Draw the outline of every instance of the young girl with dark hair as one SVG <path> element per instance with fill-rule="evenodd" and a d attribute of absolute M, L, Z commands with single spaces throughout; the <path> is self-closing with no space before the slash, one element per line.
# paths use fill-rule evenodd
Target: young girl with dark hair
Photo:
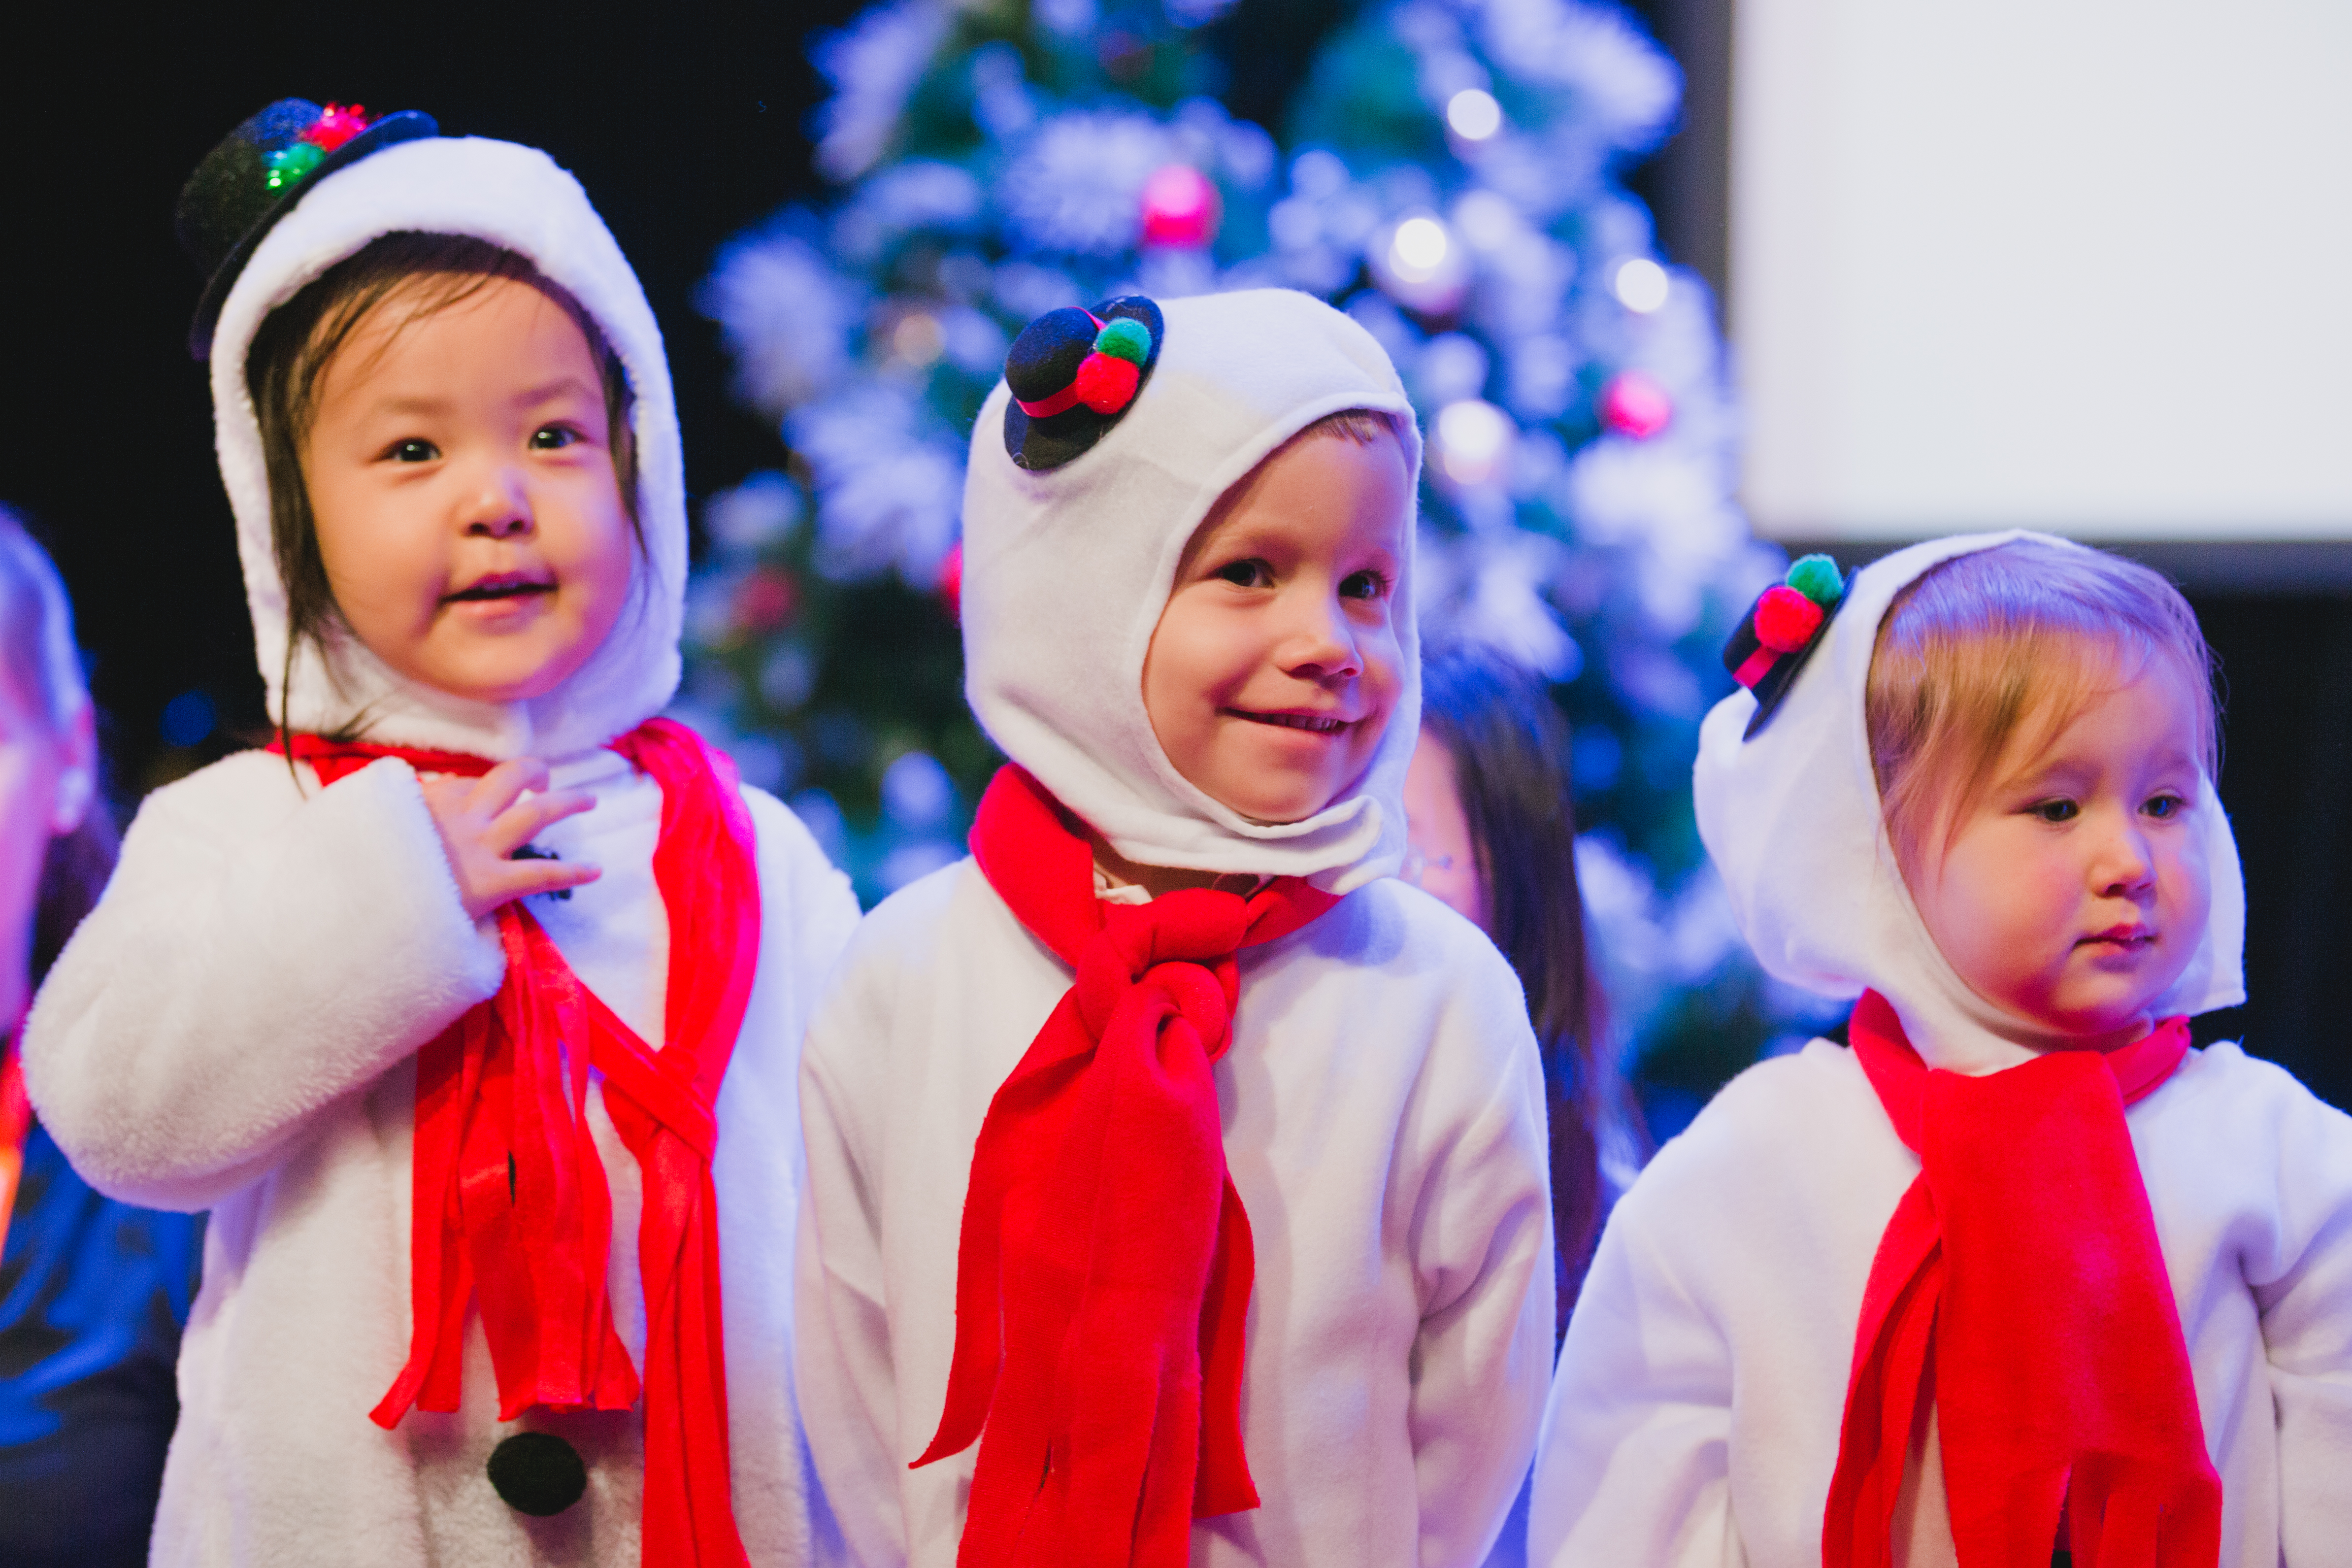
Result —
<path fill-rule="evenodd" d="M 1567 722 L 1535 679 L 1487 655 L 1457 647 L 1431 654 L 1423 664 L 1423 731 L 1404 786 L 1410 847 L 1403 874 L 1484 929 L 1518 974 L 1543 1056 L 1549 1125 L 1559 1326 L 1565 1326 L 1602 1218 L 1647 1156 L 1640 1119 L 1605 1042 L 1606 1009 L 1594 976 L 1575 863 L 1576 822 L 1570 789 Z"/>
<path fill-rule="evenodd" d="M 113 886 L 47 982 L 26 1033 L 26 1079 L 61 1145 L 102 1191 L 213 1215 L 153 1542 L 157 1563 L 610 1563 L 782 1568 L 806 1562 L 822 1519 L 807 1482 L 791 1381 L 790 1264 L 800 1164 L 793 1071 L 808 1005 L 857 914 L 847 887 L 792 815 L 661 710 L 677 684 L 687 539 L 678 433 L 659 332 L 633 271 L 578 185 L 541 152 L 502 142 L 437 137 L 431 121 L 286 100 L 251 118 L 205 160 L 182 196 L 180 235 L 210 276 L 192 343 L 210 362 L 219 447 L 279 754 L 240 753 L 150 795 L 129 831 Z"/>
<path fill-rule="evenodd" d="M 20 1568 L 124 1568 L 147 1562 L 148 1534 L 176 1407 L 173 1370 L 195 1277 L 200 1223 L 191 1216 L 137 1209 L 100 1195 L 76 1175 L 46 1129 L 30 1119 L 12 1037 L 28 995 L 98 898 L 116 858 L 115 827 L 98 792 L 93 712 L 74 649 L 68 600 L 48 558 L 11 516 L 0 510 L 0 1010 L 11 1037 L 0 1045 L 0 1561 Z"/>

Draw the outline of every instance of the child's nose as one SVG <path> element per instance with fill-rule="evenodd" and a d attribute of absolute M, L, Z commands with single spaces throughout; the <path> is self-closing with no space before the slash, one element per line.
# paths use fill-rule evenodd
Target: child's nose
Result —
<path fill-rule="evenodd" d="M 501 468 L 485 477 L 483 482 L 466 505 L 461 517 L 462 531 L 467 534 L 503 539 L 529 532 L 533 523 L 528 487 L 512 468 Z"/>
<path fill-rule="evenodd" d="M 1361 673 L 1361 660 L 1353 628 L 1336 596 L 1302 594 L 1296 595 L 1293 623 L 1282 648 L 1282 663 L 1290 673 L 1327 679 Z"/>
<path fill-rule="evenodd" d="M 2093 883 L 2104 893 L 2122 896 L 2143 889 L 2154 881 L 2154 858 L 2137 823 L 2121 823 L 2104 837 L 2093 868 Z"/>

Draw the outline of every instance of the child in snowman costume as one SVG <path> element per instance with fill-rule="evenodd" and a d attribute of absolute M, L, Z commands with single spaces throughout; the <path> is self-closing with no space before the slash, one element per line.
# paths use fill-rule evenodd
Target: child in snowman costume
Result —
<path fill-rule="evenodd" d="M 1651 1165 L 1612 1217 L 1564 1344 L 1534 1479 L 1531 1562 L 1567 1564 L 1963 1564 L 1969 1568 L 2270 1568 L 2347 1561 L 2352 1500 L 2352 1121 L 2231 1042 L 2190 1048 L 2187 1017 L 2242 1002 L 2243 894 L 2234 842 L 2215 790 L 2216 722 L 2206 644 L 2179 593 L 2145 567 L 2043 535 L 2008 533 L 1938 540 L 1894 553 L 1842 582 L 1826 557 L 1809 557 L 1762 598 L 1726 658 L 1744 685 L 1705 721 L 1696 777 L 1699 823 L 1747 938 L 1770 973 L 1819 992 L 1858 996 L 1845 1046 L 1822 1039 L 1742 1074 Z"/>
<path fill-rule="evenodd" d="M 800 1388 L 812 1452 L 853 1560 L 864 1564 L 1476 1564 L 1494 1540 L 1526 1466 L 1549 1359 L 1551 1268 L 1540 1064 L 1514 975 L 1475 927 L 1391 875 L 1405 846 L 1400 792 L 1417 729 L 1412 558 L 1419 441 L 1407 400 L 1382 350 L 1350 319 L 1300 293 L 1264 290 L 1053 311 L 1024 330 L 975 429 L 966 489 L 962 611 L 970 701 L 1010 761 L 980 803 L 970 858 L 899 890 L 867 918 L 812 1029 L 802 1072 L 810 1163 L 798 1289 Z"/>
<path fill-rule="evenodd" d="M 789 1265 L 797 1194 L 796 1058 L 814 990 L 856 921 L 852 894 L 796 820 L 660 710 L 676 687 L 687 541 L 678 434 L 659 333 L 635 276 L 575 181 L 532 148 L 436 135 L 432 121 L 283 100 L 250 119 L 204 161 L 181 199 L 180 234 L 210 276 L 191 346 L 210 360 L 219 447 L 278 744 L 230 757 L 146 798 L 105 898 L 47 978 L 25 1037 L 26 1078 L 45 1122 L 94 1186 L 132 1203 L 212 1213 L 153 1544 L 157 1563 L 797 1564 L 809 1559 L 813 1514 L 791 1390 Z"/>

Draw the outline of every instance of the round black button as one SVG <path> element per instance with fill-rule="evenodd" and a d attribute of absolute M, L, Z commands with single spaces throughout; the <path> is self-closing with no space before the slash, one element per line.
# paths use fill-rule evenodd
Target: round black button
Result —
<path fill-rule="evenodd" d="M 587 1477 L 583 1460 L 571 1443 L 551 1433 L 526 1431 L 512 1435 L 497 1445 L 487 1464 L 488 1479 L 502 1500 L 520 1513 L 546 1518 L 566 1510 L 584 1494 Z"/>

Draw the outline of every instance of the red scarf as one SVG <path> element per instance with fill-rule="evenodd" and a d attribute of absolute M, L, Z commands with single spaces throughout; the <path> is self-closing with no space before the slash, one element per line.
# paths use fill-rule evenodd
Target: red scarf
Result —
<path fill-rule="evenodd" d="M 1923 1163 L 1884 1234 L 1867 1285 L 1823 1535 L 1824 1568 L 1880 1568 L 1891 1561 L 1890 1529 L 1919 1401 L 1934 1400 L 1954 1544 L 1966 1568 L 2048 1568 L 2054 1543 L 2068 1547 L 2078 1568 L 2211 1568 L 2220 1551 L 2221 1486 L 2206 1452 L 2182 1329 L 2123 1110 L 2168 1079 L 2189 1048 L 2186 1018 L 2166 1019 L 2146 1038 L 2113 1052 L 2058 1051 L 1985 1077 L 1927 1069 L 1885 998 L 1866 991 L 1851 1016 L 1850 1043 L 1898 1133 Z M 2063 1510 L 2070 1540 L 2058 1542 Z"/>
<path fill-rule="evenodd" d="M 31 1112 L 22 1077 L 16 1041 L 13 1037 L 0 1042 L 0 1260 L 5 1258 L 5 1240 L 23 1166 L 23 1150 L 30 1129 Z"/>
<path fill-rule="evenodd" d="M 966 1568 L 1070 1564 L 1179 1568 L 1188 1561 L 1191 1520 L 1258 1506 L 1242 1444 L 1239 1406 L 1245 1317 L 1255 1267 L 1247 1218 L 1226 1166 L 1213 1066 L 1225 1050 L 1238 990 L 1237 952 L 1297 931 L 1337 901 L 1296 878 L 1279 878 L 1252 897 L 1199 888 L 1169 893 L 1143 905 L 1109 904 L 1095 897 L 1091 845 L 1032 775 L 1010 764 L 998 773 L 981 803 L 971 843 L 981 870 L 1023 926 L 1076 971 L 1075 981 L 994 1098 L 976 1142 L 960 1245 L 955 1352 L 940 1426 L 919 1467 L 981 1443 L 958 1562 Z"/>
<path fill-rule="evenodd" d="M 730 762 L 681 725 L 656 718 L 609 744 L 662 787 L 662 811 L 653 868 L 670 929 L 663 1048 L 656 1052 L 582 984 L 520 900 L 496 910 L 508 968 L 499 994 L 468 1012 L 419 1053 L 413 1161 L 412 1346 L 408 1363 L 371 1415 L 389 1430 L 409 1408 L 457 1409 L 467 1304 L 478 1304 L 499 1387 L 501 1421 L 531 1407 L 627 1409 L 640 1388 L 605 1298 L 612 1210 L 606 1178 L 583 1115 L 588 1067 L 604 1075 L 604 1104 L 640 1168 L 645 1202 L 637 1241 L 647 1318 L 642 1556 L 667 1568 L 736 1568 L 747 1563 L 731 1511 L 717 1202 L 709 1164 L 717 1133 L 713 1106 L 743 1019 L 757 964 L 761 921 L 753 831 Z M 293 735 L 291 751 L 329 784 L 383 756 L 399 757 L 422 771 L 478 777 L 495 764 L 479 757 Z"/>

